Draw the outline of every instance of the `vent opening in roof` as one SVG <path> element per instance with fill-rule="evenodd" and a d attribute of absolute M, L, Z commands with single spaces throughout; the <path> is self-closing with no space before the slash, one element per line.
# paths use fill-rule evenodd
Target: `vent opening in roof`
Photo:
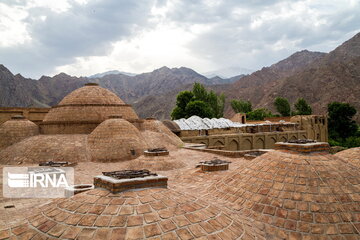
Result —
<path fill-rule="evenodd" d="M 104 188 L 108 190 L 113 193 L 117 193 L 131 190 L 149 188 L 167 188 L 167 182 L 168 178 L 166 176 L 162 176 L 155 173 L 150 172 L 149 170 L 144 169 L 142 170 L 125 170 L 109 172 L 103 172 L 103 175 L 96 176 L 94 179 L 94 186 L 100 188 Z"/>
<path fill-rule="evenodd" d="M 99 84 L 97 83 L 87 83 L 83 86 L 99 86 Z"/>
<path fill-rule="evenodd" d="M 10 118 L 12 119 L 24 119 L 26 118 L 22 115 L 15 115 Z"/>
<path fill-rule="evenodd" d="M 290 140 L 286 142 L 277 142 L 275 145 L 275 149 L 278 150 L 283 150 L 293 152 L 307 154 L 305 153 L 310 153 L 319 152 L 328 153 L 330 148 L 328 143 L 326 142 L 317 142 L 313 140 L 309 139 L 300 139 L 296 140 Z"/>

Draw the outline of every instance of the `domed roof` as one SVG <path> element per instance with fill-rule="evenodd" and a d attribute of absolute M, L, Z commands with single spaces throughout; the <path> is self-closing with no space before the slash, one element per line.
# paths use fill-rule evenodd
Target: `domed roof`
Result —
<path fill-rule="evenodd" d="M 80 162 L 85 162 L 90 160 L 88 156 L 87 147 L 87 135 L 83 134 L 71 135 L 60 134 L 56 135 L 38 135 L 27 138 L 0 151 L 0 164 L 17 164 L 18 162 L 29 163 L 37 163 L 49 161 L 57 161 Z"/>
<path fill-rule="evenodd" d="M 41 213 L 29 219 L 28 223 L 16 228 L 7 231 L 8 235 L 23 234 L 40 238 L 79 239 L 83 237 L 87 239 L 171 239 L 191 239 L 205 237 L 212 239 L 255 239 L 252 232 L 248 230 L 251 226 L 233 218 L 228 212 L 207 203 L 194 197 L 166 189 L 156 188 L 158 189 L 144 189 L 137 191 L 131 191 L 113 194 L 105 190 L 97 189 L 78 194 L 70 198 L 56 200 L 45 206 L 41 207 Z"/>
<path fill-rule="evenodd" d="M 346 161 L 346 162 L 359 168 L 360 168 L 360 147 L 356 148 L 352 148 L 342 151 L 339 152 L 334 155 L 337 156 L 341 158 Z"/>
<path fill-rule="evenodd" d="M 35 135 L 39 134 L 39 127 L 34 123 L 26 119 L 22 116 L 21 115 L 17 115 L 12 117 L 12 119 L 5 122 L 1 125 L 0 126 L 0 149 L 3 148 L 7 147 L 24 139 Z"/>
<path fill-rule="evenodd" d="M 296 148 L 269 152 L 256 158 L 243 167 L 240 167 L 237 171 L 214 184 L 208 189 L 210 195 L 226 201 L 233 209 L 262 223 L 267 234 L 283 239 L 304 239 L 309 235 L 321 236 L 328 235 L 341 238 L 345 235 L 353 239 L 359 238 L 360 215 L 360 177 L 358 169 L 346 164 L 339 158 L 324 152 L 296 152 Z"/>
<path fill-rule="evenodd" d="M 170 147 L 172 146 L 179 147 L 183 144 L 182 140 L 167 127 L 160 121 L 155 119 L 146 119 L 143 124 L 143 129 L 144 127 L 145 132 L 141 133 L 145 136 L 145 140 L 150 148 L 165 147 L 169 146 Z M 160 146 L 161 144 L 167 146 Z"/>
<path fill-rule="evenodd" d="M 88 144 L 92 160 L 93 161 L 107 162 L 112 161 L 129 160 L 137 157 L 141 155 L 146 148 L 146 143 L 145 143 L 141 134 L 137 128 L 132 124 L 126 120 L 119 118 L 111 118 L 104 121 L 97 127 L 94 130 L 88 137 Z"/>
<path fill-rule="evenodd" d="M 125 104 L 117 95 L 110 91 L 97 85 L 98 84 L 92 84 L 90 83 L 80 88 L 75 90 L 63 98 L 63 100 L 58 104 L 59 106 L 63 105 L 67 105 L 82 104 L 80 105 L 89 104 L 102 104 L 106 105 L 113 104 Z"/>
<path fill-rule="evenodd" d="M 81 123 L 85 124 L 96 123 L 98 124 L 107 119 L 111 115 L 120 115 L 125 119 L 138 119 L 137 115 L 131 106 L 124 103 L 117 95 L 110 91 L 95 84 L 86 84 L 85 86 L 73 91 L 69 94 L 56 106 L 51 109 L 45 117 L 42 124 L 45 125 L 45 130 L 50 127 L 46 125 L 51 125 L 65 123 L 67 128 L 78 128 L 75 126 L 69 126 L 72 124 L 77 124 Z M 90 133 L 85 131 L 81 133 Z M 65 126 L 61 126 L 60 129 Z M 94 129 L 93 127 L 90 132 Z"/>

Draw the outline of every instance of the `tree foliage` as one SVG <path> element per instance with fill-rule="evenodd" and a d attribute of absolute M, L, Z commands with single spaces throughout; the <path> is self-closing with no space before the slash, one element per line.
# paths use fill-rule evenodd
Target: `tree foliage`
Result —
<path fill-rule="evenodd" d="M 202 101 L 196 100 L 197 101 L 188 102 L 190 103 L 186 106 L 186 110 L 187 116 L 185 117 L 190 117 L 195 115 L 200 117 L 203 118 L 212 118 L 214 115 L 212 108 L 206 103 Z"/>
<path fill-rule="evenodd" d="M 247 113 L 247 119 L 250 120 L 257 120 L 261 121 L 268 117 L 272 117 L 273 116 L 270 110 L 269 110 L 265 108 L 259 108 Z"/>
<path fill-rule="evenodd" d="M 285 98 L 281 97 L 276 97 L 278 98 L 275 98 L 274 104 L 276 108 L 277 111 L 283 116 L 290 116 L 291 112 L 291 109 L 289 101 Z"/>
<path fill-rule="evenodd" d="M 194 115 L 204 118 L 206 117 L 211 118 L 219 118 L 223 116 L 224 109 L 225 103 L 225 94 L 217 95 L 215 92 L 211 91 L 208 92 L 203 85 L 199 83 L 195 83 L 193 87 L 192 91 L 184 91 L 180 92 L 177 96 L 176 106 L 173 110 L 171 114 L 172 119 L 188 118 Z"/>
<path fill-rule="evenodd" d="M 329 137 L 335 140 L 339 141 L 343 141 L 347 138 L 354 136 L 357 134 L 358 127 L 356 123 L 352 118 L 356 113 L 356 109 L 348 103 L 333 102 L 328 105 L 328 119 Z"/>
<path fill-rule="evenodd" d="M 231 106 L 235 113 L 248 113 L 252 111 L 252 105 L 250 101 L 238 100 L 233 99 L 231 102 Z"/>
<path fill-rule="evenodd" d="M 312 113 L 312 109 L 310 105 L 308 104 L 304 98 L 298 98 L 294 106 L 296 110 L 294 114 L 292 115 L 311 115 Z"/>

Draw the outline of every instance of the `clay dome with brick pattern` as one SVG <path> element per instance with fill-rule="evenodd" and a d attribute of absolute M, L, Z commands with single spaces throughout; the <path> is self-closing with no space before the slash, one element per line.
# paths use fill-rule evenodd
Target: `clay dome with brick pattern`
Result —
<path fill-rule="evenodd" d="M 141 155 L 147 146 L 139 130 L 131 123 L 124 119 L 118 118 L 118 116 L 112 116 L 111 118 L 105 121 L 98 126 L 94 130 L 88 137 L 88 145 L 92 161 L 107 162 L 111 162 L 124 160 L 128 160 L 136 158 Z"/>
<path fill-rule="evenodd" d="M 45 134 L 70 133 L 85 133 L 89 134 L 96 126 L 105 120 L 111 115 L 121 115 L 124 119 L 133 120 L 138 119 L 138 116 L 130 105 L 124 103 L 117 95 L 110 91 L 95 84 L 88 84 L 74 91 L 65 97 L 57 106 L 53 107 L 45 117 L 42 124 Z"/>
<path fill-rule="evenodd" d="M 206 202 L 191 196 L 171 190 L 160 188 L 144 189 L 113 194 L 106 190 L 97 189 L 78 194 L 70 198 L 56 200 L 47 205 L 40 207 L 42 212 L 28 220 L 26 224 L 3 231 L 3 236 L 24 236 L 35 239 L 51 238 L 66 239 L 159 239 L 167 240 L 204 238 L 209 239 L 264 239 L 253 235 L 255 234 L 250 224 L 231 217 L 229 210 L 215 207 Z"/>
<path fill-rule="evenodd" d="M 360 178 L 357 169 L 345 163 L 341 159 L 326 152 L 326 143 L 316 143 L 311 146 L 295 146 L 301 144 L 294 144 L 293 148 L 286 145 L 256 158 L 243 167 L 241 167 L 234 173 L 213 184 L 208 190 L 209 195 L 223 200 L 233 209 L 244 215 L 256 220 L 263 225 L 263 229 L 270 239 L 360 239 Z"/>
<path fill-rule="evenodd" d="M 342 151 L 339 152 L 334 155 L 337 156 L 341 158 L 348 163 L 358 168 L 360 168 L 360 147 L 356 148 L 352 148 Z"/>
<path fill-rule="evenodd" d="M 28 120 L 24 117 L 20 115 L 18 115 L 11 117 L 13 118 L 1 124 L 0 129 L 0 149 L 5 148 L 18 142 L 19 142 L 24 139 L 39 134 L 39 127 L 34 123 Z"/>

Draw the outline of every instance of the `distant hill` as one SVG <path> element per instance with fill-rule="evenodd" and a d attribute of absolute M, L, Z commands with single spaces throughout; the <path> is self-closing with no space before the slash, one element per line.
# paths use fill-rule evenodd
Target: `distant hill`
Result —
<path fill-rule="evenodd" d="M 125 72 L 120 71 L 116 70 L 111 70 L 113 71 L 102 72 L 104 73 L 98 73 L 90 76 L 87 78 L 99 78 L 103 77 L 107 75 L 112 75 L 121 74 L 129 76 L 133 76 L 137 75 L 137 74 Z"/>
<path fill-rule="evenodd" d="M 209 79 L 191 69 L 183 67 L 179 68 L 173 68 L 163 67 L 148 73 L 139 74 L 135 76 L 129 76 L 121 73 L 107 74 L 101 77 L 94 77 L 90 78 L 69 76 L 63 72 L 52 77 L 42 76 L 39 80 L 27 79 L 19 75 L 14 75 L 4 66 L 0 64 L 0 106 L 5 107 L 27 107 L 32 106 L 43 107 L 56 105 L 65 95 L 89 82 L 95 82 L 102 86 L 107 88 L 116 93 L 126 102 L 131 104 L 147 96 L 156 96 L 174 91 L 176 89 L 180 90 L 186 86 L 198 82 L 207 85 L 211 85 L 230 82 L 234 79 L 223 79 L 219 78 L 213 79 Z M 145 111 L 145 113 L 138 111 L 140 116 L 145 116 L 151 113 Z M 236 77 L 238 80 L 241 76 Z"/>

